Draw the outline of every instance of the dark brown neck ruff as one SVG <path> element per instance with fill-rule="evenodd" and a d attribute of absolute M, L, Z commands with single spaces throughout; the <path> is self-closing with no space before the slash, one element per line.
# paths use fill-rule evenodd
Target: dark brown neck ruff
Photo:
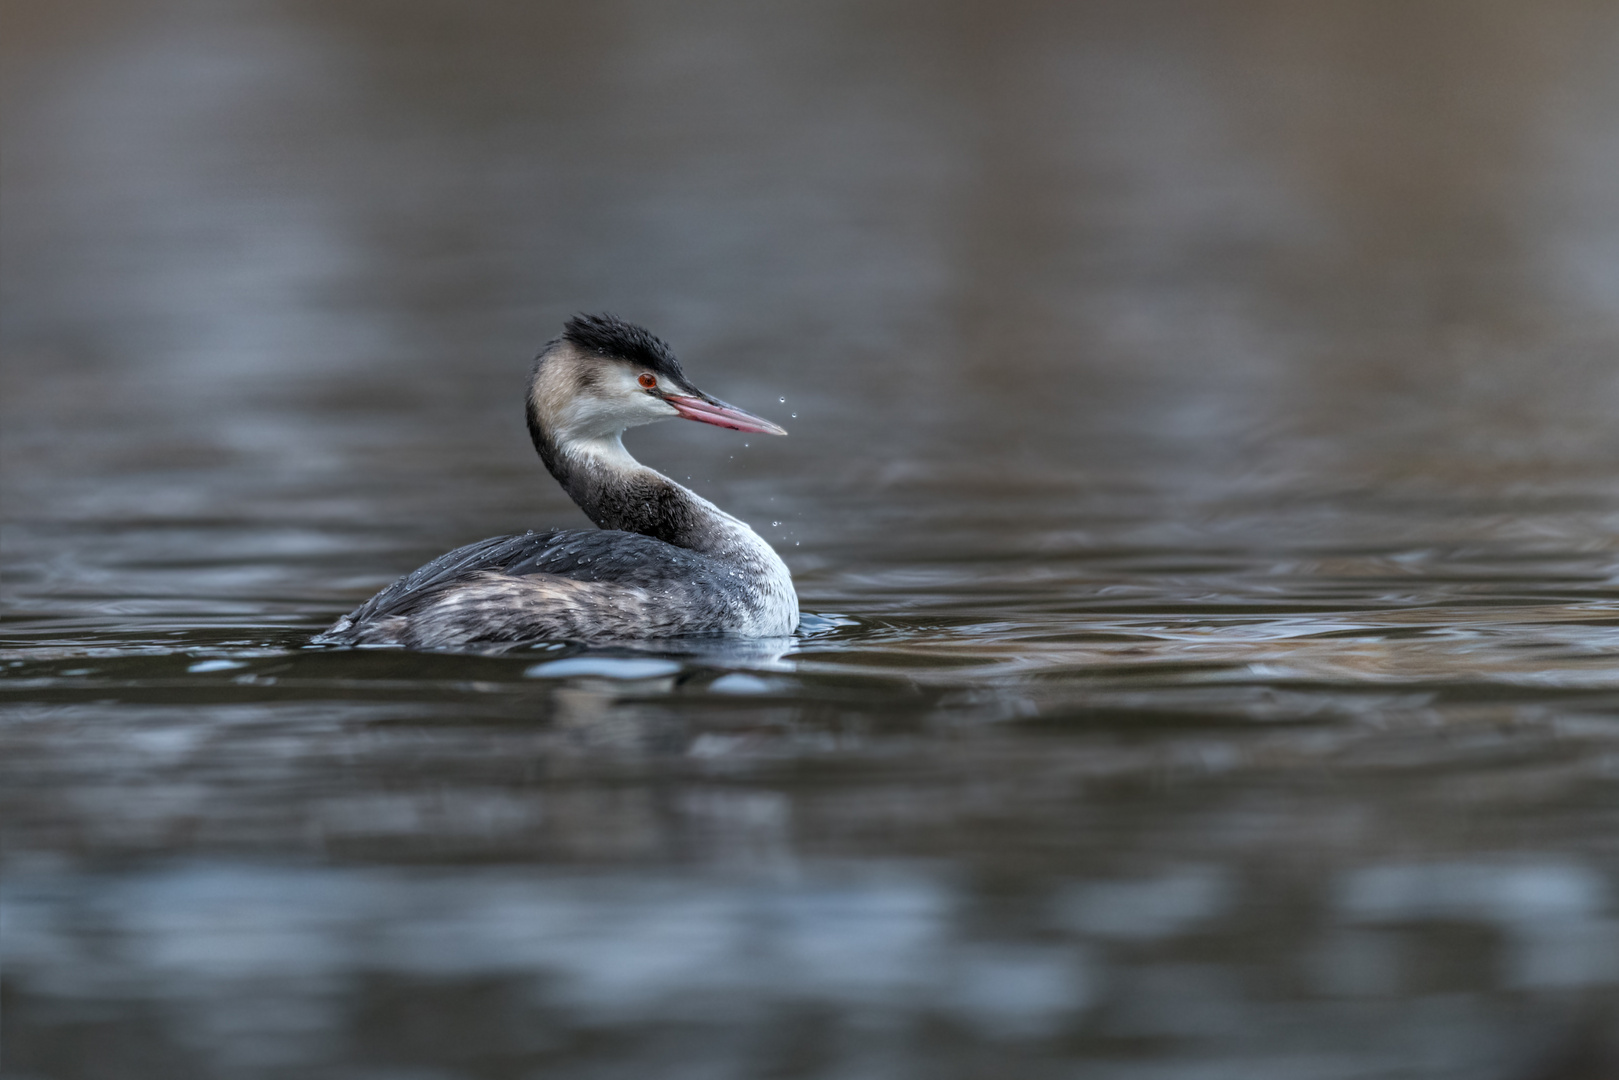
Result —
<path fill-rule="evenodd" d="M 527 411 L 528 432 L 545 466 L 570 497 L 598 527 L 640 533 L 683 548 L 711 553 L 727 547 L 729 518 L 711 504 L 656 471 L 634 462 L 617 439 L 574 446 L 561 446 L 541 420 L 531 398 Z"/>

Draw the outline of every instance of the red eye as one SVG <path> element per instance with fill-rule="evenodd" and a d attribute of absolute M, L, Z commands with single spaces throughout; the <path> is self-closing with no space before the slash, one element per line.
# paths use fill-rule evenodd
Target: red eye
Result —
<path fill-rule="evenodd" d="M 638 379 L 639 385 L 644 388 L 649 389 L 655 388 L 658 382 L 657 377 L 649 373 L 642 373 Z"/>

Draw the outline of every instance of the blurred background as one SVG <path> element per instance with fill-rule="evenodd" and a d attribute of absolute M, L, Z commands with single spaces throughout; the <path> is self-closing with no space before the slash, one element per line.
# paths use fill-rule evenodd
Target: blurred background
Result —
<path fill-rule="evenodd" d="M 3 458 L 0 961 L 5 1073 L 18 1079 L 614 1077 L 1613 1078 L 1619 1058 L 1619 9 L 1604 0 L 1364 2 L 504 2 L 9 0 L 0 19 L 0 454 Z M 520 404 L 530 358 L 578 310 L 613 310 L 667 338 L 703 389 L 784 423 L 792 437 L 765 441 L 685 423 L 634 431 L 632 452 L 749 521 L 784 554 L 811 619 L 794 641 L 456 657 L 309 649 L 307 638 L 395 576 L 453 546 L 496 533 L 586 524 L 532 454 Z"/>

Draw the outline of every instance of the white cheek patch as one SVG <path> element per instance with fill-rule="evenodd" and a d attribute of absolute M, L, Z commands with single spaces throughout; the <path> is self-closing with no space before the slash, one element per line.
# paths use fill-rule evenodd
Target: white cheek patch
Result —
<path fill-rule="evenodd" d="M 550 408 L 543 410 L 545 420 L 560 442 L 611 439 L 625 429 L 680 415 L 675 409 L 638 384 L 639 371 L 624 365 L 595 364 L 588 379 L 580 379 L 578 366 L 560 366 L 553 380 L 547 380 L 544 397 Z M 580 358 L 574 365 L 593 362 Z"/>

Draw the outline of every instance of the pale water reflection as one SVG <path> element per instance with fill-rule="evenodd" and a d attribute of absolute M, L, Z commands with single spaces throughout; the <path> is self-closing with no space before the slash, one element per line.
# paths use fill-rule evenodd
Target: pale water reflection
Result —
<path fill-rule="evenodd" d="M 104 1078 L 940 1077 L 1606 1079 L 1619 1069 L 1619 73 L 1612 5 L 938 4 L 369 4 L 104 4 L 6 5 L 0 273 L 4 477 L 0 924 L 4 1072 L 21 1080 Z M 571 311 L 606 307 L 654 327 L 705 387 L 742 406 L 791 415 L 792 438 L 766 443 L 681 424 L 635 432 L 633 450 L 754 524 L 784 553 L 810 616 L 796 638 L 446 656 L 310 647 L 309 636 L 397 574 L 478 536 L 584 522 L 533 460 L 517 403 L 527 359 Z"/>
<path fill-rule="evenodd" d="M 594 873 L 469 869 L 453 872 L 214 865 L 29 886 L 9 895 L 10 974 L 58 1002 L 119 1000 L 134 986 L 160 986 L 147 1020 L 184 1034 L 172 1053 L 206 1075 L 420 1065 L 428 1061 L 486 1072 L 498 1061 L 562 1062 L 579 1053 L 580 1032 L 617 1044 L 607 1057 L 617 1068 L 662 1070 L 685 1057 L 712 1075 L 758 1075 L 803 1056 L 831 1076 L 914 1068 L 980 1038 L 1015 1060 L 1069 1031 L 1099 1056 L 1099 1075 L 1143 1078 L 1181 1069 L 1223 1075 L 1360 1075 L 1381 1069 L 1424 1075 L 1515 1076 L 1533 1062 L 1525 1047 L 1559 1037 L 1555 1008 L 1523 1008 L 1478 992 L 1433 996 L 1436 967 L 1391 929 L 1376 943 L 1345 937 L 1370 931 L 1302 928 L 1296 992 L 1280 996 L 1252 967 L 1223 958 L 1217 942 L 1249 924 L 1243 883 L 1211 867 L 1051 888 L 1052 901 L 1016 928 L 988 919 L 940 866 L 807 864 L 779 874 Z M 1326 884 L 1349 909 L 1350 925 L 1446 920 L 1459 932 L 1502 935 L 1487 951 L 1501 968 L 1494 984 L 1519 990 L 1582 987 L 1611 974 L 1619 929 L 1590 874 L 1568 864 L 1370 867 Z M 458 1046 L 436 1031 L 463 1026 L 479 1031 L 479 1044 Z M 1134 1039 L 1159 1041 L 1153 1060 L 1131 1060 Z M 1576 919 L 1549 933 L 1546 920 L 1572 912 Z"/>

